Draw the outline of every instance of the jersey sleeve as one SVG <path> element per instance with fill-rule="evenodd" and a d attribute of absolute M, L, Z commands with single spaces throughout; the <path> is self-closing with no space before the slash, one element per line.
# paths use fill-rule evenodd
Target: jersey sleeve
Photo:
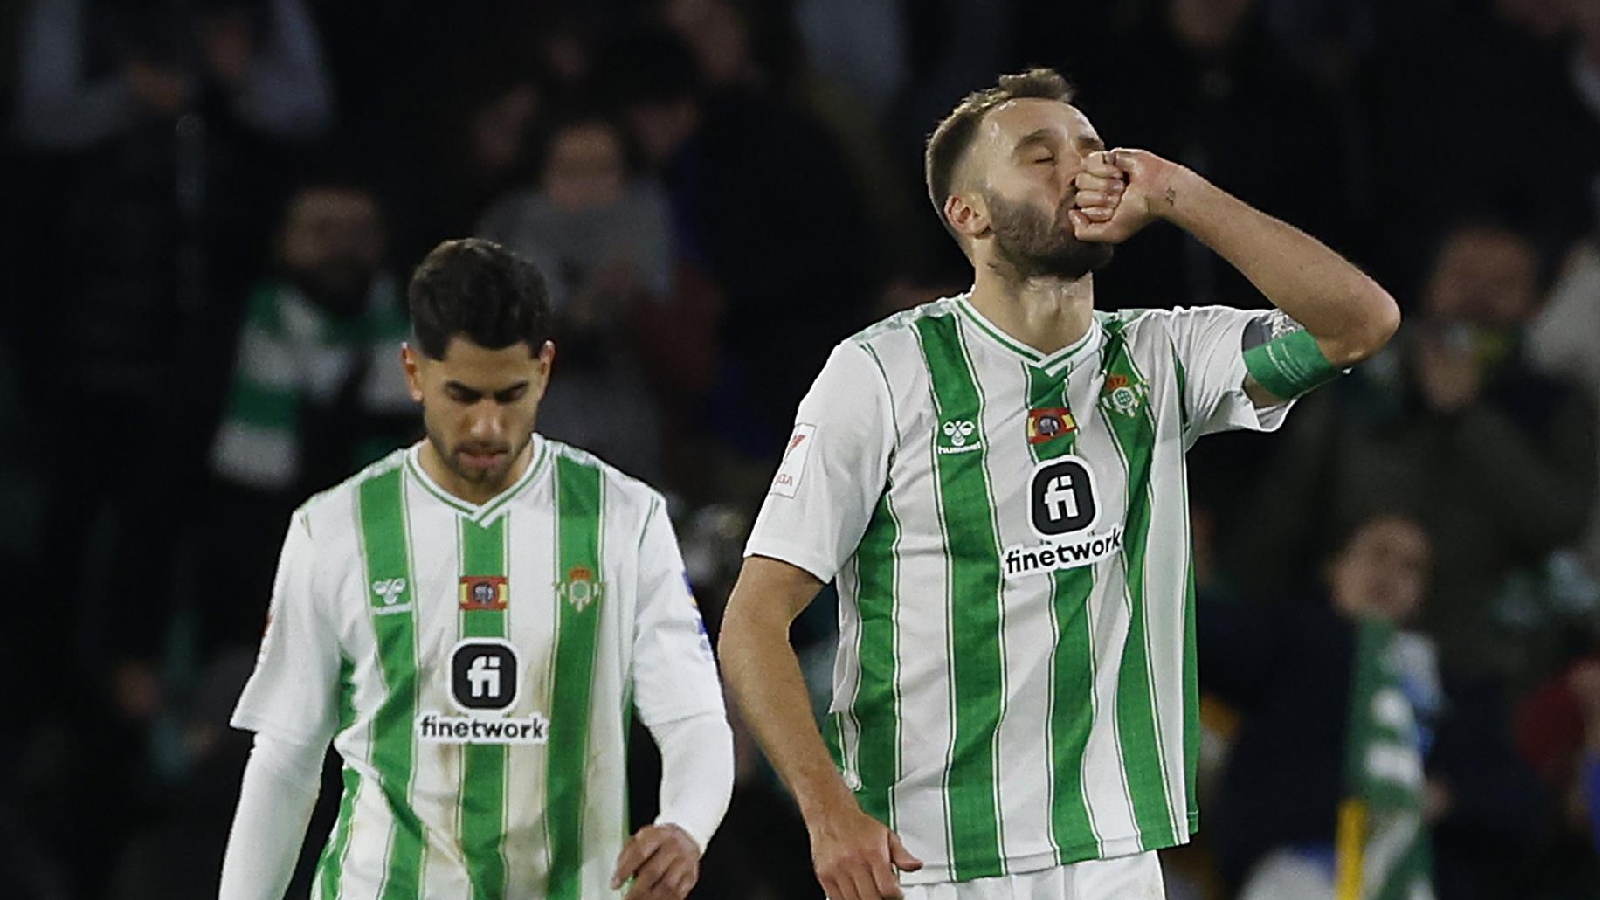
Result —
<path fill-rule="evenodd" d="M 1262 408 L 1256 406 L 1245 391 L 1246 367 L 1244 359 L 1247 333 L 1268 334 L 1293 321 L 1277 310 L 1240 310 L 1219 305 L 1157 312 L 1171 336 L 1181 368 L 1186 416 L 1185 441 L 1189 447 L 1201 436 L 1231 430 L 1275 431 L 1282 425 L 1293 401 Z"/>
<path fill-rule="evenodd" d="M 633 688 L 636 707 L 642 722 L 650 727 L 709 712 L 725 716 L 721 685 L 715 667 L 712 650 L 664 504 L 658 501 L 649 513 L 640 545 L 638 600 L 633 641 Z"/>
<path fill-rule="evenodd" d="M 894 422 L 886 375 L 866 348 L 853 342 L 837 346 L 799 406 L 795 428 L 746 545 L 745 556 L 766 556 L 795 565 L 825 582 L 831 580 L 855 550 L 885 486 L 894 439 Z"/>
<path fill-rule="evenodd" d="M 335 700 L 340 660 L 335 631 L 319 608 L 314 572 L 316 549 L 304 510 L 293 516 L 282 550 L 271 599 L 267 627 L 253 672 L 242 693 L 231 721 L 234 727 L 269 735 L 298 744 L 323 746 L 331 739 L 337 727 Z"/>

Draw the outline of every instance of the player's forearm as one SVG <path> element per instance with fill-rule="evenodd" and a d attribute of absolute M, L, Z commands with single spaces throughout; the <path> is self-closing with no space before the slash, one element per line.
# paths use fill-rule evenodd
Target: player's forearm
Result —
<path fill-rule="evenodd" d="M 1380 285 L 1320 241 L 1294 227 L 1252 207 L 1186 169 L 1179 172 L 1160 204 L 1167 219 L 1183 228 L 1243 273 L 1272 303 L 1307 328 L 1330 363 L 1343 367 L 1369 357 L 1383 347 L 1399 327 L 1400 315 L 1397 303 Z"/>
<path fill-rule="evenodd" d="M 853 798 L 836 770 L 816 724 L 798 659 L 788 638 L 788 623 L 777 617 L 741 614 L 737 588 L 723 623 L 719 646 L 724 678 L 758 743 L 797 801 L 808 823 L 842 804 L 853 803 Z"/>
<path fill-rule="evenodd" d="M 218 900 L 281 900 L 291 880 L 318 793 L 322 749 L 305 747 L 258 734 L 241 782 L 240 797 L 224 857 Z"/>

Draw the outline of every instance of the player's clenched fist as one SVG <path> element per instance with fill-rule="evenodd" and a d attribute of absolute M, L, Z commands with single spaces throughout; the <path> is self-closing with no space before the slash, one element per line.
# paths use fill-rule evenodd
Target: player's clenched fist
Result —
<path fill-rule="evenodd" d="M 1152 221 L 1166 215 L 1176 203 L 1183 167 L 1143 150 L 1120 148 L 1088 154 L 1083 169 L 1074 179 L 1075 195 L 1074 208 L 1069 214 L 1076 238 L 1085 241 L 1119 243 L 1131 237 Z"/>
<path fill-rule="evenodd" d="M 613 890 L 619 889 L 631 878 L 634 883 L 625 900 L 683 900 L 697 881 L 701 851 L 692 838 L 680 827 L 670 824 L 643 827 L 631 837 L 622 850 L 611 883 Z"/>
<path fill-rule="evenodd" d="M 897 834 L 853 805 L 828 815 L 810 829 L 813 863 L 819 881 L 829 900 L 876 900 L 902 897 L 896 871 L 917 871 L 923 863 L 908 852 Z"/>

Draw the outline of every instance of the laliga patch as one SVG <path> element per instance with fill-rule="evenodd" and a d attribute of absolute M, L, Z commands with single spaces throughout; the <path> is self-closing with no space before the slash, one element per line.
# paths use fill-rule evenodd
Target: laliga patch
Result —
<path fill-rule="evenodd" d="M 504 611 L 507 605 L 508 587 L 507 578 L 498 576 L 461 576 L 459 584 L 459 605 L 462 610 L 473 611 Z"/>
<path fill-rule="evenodd" d="M 782 462 L 771 486 L 770 493 L 792 498 L 796 496 L 814 438 L 817 426 L 801 423 L 796 426 L 786 449 Z"/>

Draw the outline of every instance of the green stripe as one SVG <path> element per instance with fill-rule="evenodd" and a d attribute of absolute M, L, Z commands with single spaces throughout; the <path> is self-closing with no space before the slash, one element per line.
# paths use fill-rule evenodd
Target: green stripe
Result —
<path fill-rule="evenodd" d="M 947 589 L 956 730 L 946 775 L 950 820 L 952 879 L 960 881 L 1003 874 L 994 742 L 1004 704 L 1000 548 L 993 520 L 993 498 L 985 465 L 987 446 L 976 451 L 934 455 L 951 580 Z M 971 438 L 982 442 L 982 399 L 954 316 L 922 318 L 915 323 L 932 382 L 939 427 L 955 422 L 970 422 L 980 427 Z"/>
<path fill-rule="evenodd" d="M 1051 617 L 1056 633 L 1051 656 L 1048 737 L 1051 764 L 1050 809 L 1051 838 L 1061 864 L 1099 857 L 1099 846 L 1088 805 L 1083 770 L 1086 749 L 1094 718 L 1094 658 L 1089 618 L 1090 598 L 1095 582 L 1093 566 L 1052 571 Z M 1030 409 L 1057 407 L 1070 409 L 1067 390 L 1070 371 L 1051 376 L 1036 367 L 1028 367 Z M 1061 437 L 1029 446 L 1036 462 L 1059 458 L 1076 452 L 1076 426 Z"/>
<path fill-rule="evenodd" d="M 1177 381 L 1178 406 L 1180 414 L 1180 424 L 1184 434 L 1188 432 L 1190 420 L 1186 369 L 1177 347 L 1176 342 L 1171 347 L 1172 359 Z M 1188 509 L 1187 498 L 1183 508 Z"/>
<path fill-rule="evenodd" d="M 1163 763 L 1164 749 L 1159 732 L 1148 645 L 1148 600 L 1146 590 L 1146 559 L 1153 503 L 1152 462 L 1155 445 L 1155 428 L 1147 390 L 1131 414 L 1118 411 L 1107 396 L 1100 400 L 1100 414 L 1108 424 L 1127 469 L 1124 559 L 1130 620 L 1119 669 L 1116 698 L 1118 734 L 1124 771 L 1143 847 L 1168 846 L 1177 841 L 1176 827 L 1167 789 Z M 1134 364 L 1121 327 L 1109 330 L 1104 366 L 1107 376 L 1122 376 L 1131 386 L 1148 385 Z"/>
<path fill-rule="evenodd" d="M 372 762 L 377 772 L 380 790 L 396 823 L 390 837 L 388 869 L 381 896 L 383 900 L 413 900 L 420 897 L 424 846 L 421 823 L 408 802 L 415 764 L 414 727 L 417 705 L 417 679 L 414 610 L 383 615 L 384 604 L 374 583 L 398 580 L 404 584 L 391 608 L 403 609 L 414 602 L 414 578 L 409 565 L 407 517 L 403 493 L 402 470 L 394 467 L 361 483 L 359 497 L 363 544 L 367 567 L 368 593 L 386 694 L 374 717 Z"/>
<path fill-rule="evenodd" d="M 320 895 L 323 900 L 335 900 L 339 896 L 342 870 L 349 842 L 351 824 L 356 800 L 361 784 L 360 772 L 345 764 L 342 769 L 342 788 L 340 805 L 332 835 L 317 864 L 317 875 L 321 888 Z M 355 719 L 354 696 L 354 667 L 351 660 L 341 657 L 339 679 L 339 710 L 338 729 L 341 734 L 351 726 Z"/>
<path fill-rule="evenodd" d="M 601 604 L 606 601 L 600 595 L 601 485 L 599 469 L 561 454 L 556 461 L 558 526 L 556 579 L 560 589 L 550 721 L 549 774 L 550 869 L 547 896 L 553 900 L 580 900 L 582 895 L 583 831 L 592 684 Z M 579 566 L 590 571 L 590 582 L 574 591 L 572 575 Z M 586 603 L 573 603 L 584 598 L 584 591 L 592 594 Z"/>
<path fill-rule="evenodd" d="M 295 393 L 274 388 L 249 380 L 240 380 L 235 382 L 231 392 L 229 404 L 229 417 L 242 423 L 268 429 L 292 429 L 298 420 L 298 399 Z"/>
<path fill-rule="evenodd" d="M 464 745 L 460 807 L 460 828 L 462 848 L 474 900 L 499 900 L 505 893 L 507 863 L 504 844 L 507 749 L 503 744 Z M 506 517 L 499 517 L 486 527 L 460 518 L 462 576 L 506 576 Z M 462 638 L 504 638 L 508 635 L 505 610 L 471 609 L 460 612 Z"/>
<path fill-rule="evenodd" d="M 862 783 L 857 797 L 867 814 L 893 827 L 891 793 L 898 776 L 898 750 L 900 738 L 900 706 L 897 694 L 898 651 L 895 621 L 898 612 L 896 570 L 896 552 L 901 533 L 886 491 L 880 500 L 857 548 L 859 594 L 857 603 L 860 617 L 859 660 L 859 683 L 851 711 L 858 723 L 857 770 Z"/>

